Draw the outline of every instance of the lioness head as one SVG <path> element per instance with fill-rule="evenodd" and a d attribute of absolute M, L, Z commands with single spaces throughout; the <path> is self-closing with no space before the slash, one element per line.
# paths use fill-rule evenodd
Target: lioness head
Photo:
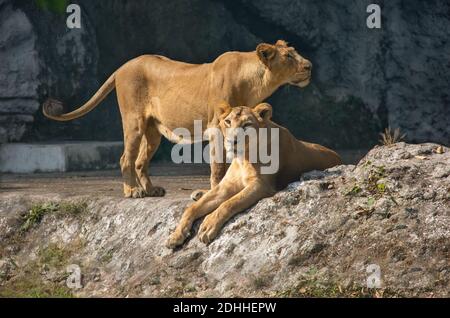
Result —
<path fill-rule="evenodd" d="M 279 40 L 273 45 L 265 43 L 258 45 L 256 52 L 261 61 L 271 72 L 277 79 L 284 84 L 288 83 L 302 88 L 306 86 L 310 83 L 312 67 L 312 63 L 308 60 L 302 57 L 293 47 L 289 47 L 285 41 Z"/>
<path fill-rule="evenodd" d="M 244 150 L 248 147 L 249 141 L 258 142 L 259 130 L 261 128 L 265 128 L 272 117 L 272 106 L 266 103 L 260 104 L 252 109 L 252 108 L 244 106 L 232 107 L 227 103 L 221 103 L 216 109 L 216 115 L 219 121 L 219 126 L 224 137 L 224 145 L 228 158 L 234 157 L 240 150 Z M 238 142 L 243 142 L 242 148 L 239 148 Z"/>

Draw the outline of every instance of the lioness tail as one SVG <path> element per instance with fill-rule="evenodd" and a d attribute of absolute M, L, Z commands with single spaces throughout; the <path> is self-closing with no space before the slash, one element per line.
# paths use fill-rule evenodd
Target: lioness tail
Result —
<path fill-rule="evenodd" d="M 100 88 L 89 101 L 79 108 L 67 114 L 63 114 L 63 107 L 62 103 L 56 100 L 50 98 L 44 102 L 43 107 L 43 114 L 48 118 L 58 121 L 68 121 L 79 118 L 83 116 L 95 108 L 115 87 L 115 72 L 108 79 Z"/>

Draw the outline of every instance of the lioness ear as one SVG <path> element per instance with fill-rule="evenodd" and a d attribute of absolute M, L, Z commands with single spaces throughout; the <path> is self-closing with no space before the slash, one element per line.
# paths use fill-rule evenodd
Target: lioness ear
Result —
<path fill-rule="evenodd" d="M 232 108 L 230 104 L 224 101 L 220 102 L 215 108 L 215 114 L 219 121 L 222 116 L 231 112 Z"/>
<path fill-rule="evenodd" d="M 266 103 L 264 103 L 257 105 L 253 110 L 262 120 L 267 121 L 265 120 L 270 120 L 272 117 L 272 107 L 270 104 Z"/>
<path fill-rule="evenodd" d="M 278 40 L 275 45 L 278 46 L 284 47 L 288 47 L 288 43 L 286 41 L 282 40 Z"/>
<path fill-rule="evenodd" d="M 276 56 L 277 50 L 275 46 L 269 44 L 263 43 L 259 44 L 256 50 L 257 54 L 259 58 L 265 65 L 269 67 L 270 61 Z"/>

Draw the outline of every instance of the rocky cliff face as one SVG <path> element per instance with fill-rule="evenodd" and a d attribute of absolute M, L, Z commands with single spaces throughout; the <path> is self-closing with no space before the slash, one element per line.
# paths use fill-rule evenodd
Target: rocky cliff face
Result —
<path fill-rule="evenodd" d="M 66 21 L 65 16 L 40 9 L 29 1 L 15 1 L 1 0 L 0 5 L 0 58 L 2 62 L 0 68 L 0 123 L 5 124 L 0 126 L 0 142 L 19 141 L 31 133 L 34 140 L 41 140 L 53 137 L 46 133 L 47 129 L 33 131 L 32 126 L 42 127 L 50 122 L 41 122 L 40 106 L 47 96 L 54 96 L 59 95 L 70 104 L 88 98 L 92 89 L 98 85 L 97 72 L 97 67 L 98 54 L 95 35 L 88 19 L 84 20 L 85 27 L 78 30 L 70 30 L 65 27 Z M 55 129 L 54 134 L 58 135 L 60 129 Z"/>
<path fill-rule="evenodd" d="M 376 147 L 356 166 L 340 166 L 324 172 L 310 172 L 273 197 L 265 199 L 227 223 L 218 238 L 208 246 L 202 245 L 195 236 L 197 224 L 188 243 L 176 252 L 165 248 L 165 242 L 189 201 L 180 199 L 148 198 L 141 200 L 120 199 L 109 197 L 76 197 L 62 199 L 54 194 L 24 197 L 11 194 L 2 196 L 0 206 L 0 295 L 81 296 L 253 296 L 405 296 L 449 297 L 450 281 L 450 149 L 433 144 L 411 145 L 400 143 L 390 147 Z M 79 266 L 82 276 L 82 288 L 73 291 L 65 286 L 68 265 Z M 367 289 L 367 280 L 378 285 L 378 289 Z M 372 280 L 372 271 L 379 268 L 379 279 Z"/>
<path fill-rule="evenodd" d="M 314 64 L 313 84 L 304 90 L 283 88 L 269 100 L 277 107 L 276 120 L 291 129 L 297 136 L 338 148 L 372 147 L 377 141 L 379 131 L 388 125 L 401 128 L 407 135 L 408 140 L 417 142 L 430 141 L 448 143 L 450 132 L 447 124 L 450 120 L 448 85 L 450 78 L 449 68 L 450 4 L 443 0 L 429 4 L 422 1 L 379 1 L 382 8 L 382 28 L 378 30 L 366 28 L 366 6 L 373 1 L 311 1 L 269 0 L 264 2 L 251 0 L 227 1 L 130 1 L 115 0 L 99 2 L 79 0 L 82 10 L 82 30 L 68 30 L 65 25 L 65 15 L 39 9 L 33 2 L 2 0 L 0 4 L 1 24 L 0 31 L 0 54 L 3 62 L 0 71 L 0 120 L 2 124 L 1 141 L 57 139 L 121 139 L 120 118 L 115 100 L 111 97 L 97 110 L 84 119 L 67 124 L 53 124 L 42 118 L 38 111 L 39 104 L 49 95 L 58 97 L 72 107 L 80 105 L 98 88 L 99 84 L 127 60 L 144 53 L 155 53 L 190 62 L 200 63 L 210 61 L 223 52 L 229 50 L 253 50 L 260 41 L 272 42 L 279 38 L 287 39 Z"/>
<path fill-rule="evenodd" d="M 449 46 L 450 28 L 441 26 L 450 23 L 450 4 L 442 0 L 432 4 L 416 1 L 378 1 L 382 8 L 382 28 L 378 30 L 366 28 L 366 7 L 374 1 L 293 1 L 285 0 L 261 1 L 242 0 L 243 6 L 266 23 L 268 28 L 274 26 L 301 50 L 306 50 L 314 62 L 316 69 L 314 84 L 307 92 L 283 92 L 283 97 L 274 99 L 281 105 L 286 104 L 290 111 L 280 113 L 280 120 L 288 122 L 292 112 L 299 118 L 306 116 L 304 122 L 317 120 L 316 116 L 304 115 L 315 111 L 310 109 L 317 107 L 324 113 L 323 121 L 337 130 L 345 126 L 353 129 L 352 134 L 337 136 L 342 140 L 359 133 L 360 126 L 365 127 L 364 138 L 373 138 L 374 125 L 400 127 L 412 141 L 434 141 L 448 143 L 450 136 L 447 122 L 450 118 L 448 83 L 450 78 L 448 50 Z M 349 98 L 358 100 L 358 107 L 350 108 Z M 337 145 L 341 147 L 358 144 L 358 140 L 349 141 L 346 145 Z M 338 112 L 347 112 L 346 118 L 341 118 Z M 305 130 L 297 128 L 299 135 L 305 135 Z M 370 114 L 370 119 L 364 118 L 365 113 Z M 340 142 L 329 140 L 332 145 Z M 336 108 L 340 100 L 344 102 Z M 241 8 L 234 6 L 236 12 Z M 322 126 L 318 122 L 314 127 Z M 331 137 L 321 136 L 325 140 Z M 348 119 L 348 126 L 343 124 Z M 309 100 L 302 103 L 303 98 Z"/>
<path fill-rule="evenodd" d="M 5 4 L 5 1 L 0 1 L 0 58 L 1 62 L 0 69 L 0 142 L 13 141 L 17 141 L 23 136 L 27 124 L 33 121 L 34 113 L 38 110 L 39 106 L 37 91 L 37 78 L 39 74 L 38 55 L 34 49 L 37 38 L 31 23 L 23 11 L 13 9 L 11 5 Z"/>

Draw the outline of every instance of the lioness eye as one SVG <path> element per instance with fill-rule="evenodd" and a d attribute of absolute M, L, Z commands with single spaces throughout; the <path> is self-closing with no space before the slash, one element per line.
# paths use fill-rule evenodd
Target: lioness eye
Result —
<path fill-rule="evenodd" d="M 228 119 L 227 119 L 224 121 L 226 126 L 231 126 L 231 121 Z"/>

